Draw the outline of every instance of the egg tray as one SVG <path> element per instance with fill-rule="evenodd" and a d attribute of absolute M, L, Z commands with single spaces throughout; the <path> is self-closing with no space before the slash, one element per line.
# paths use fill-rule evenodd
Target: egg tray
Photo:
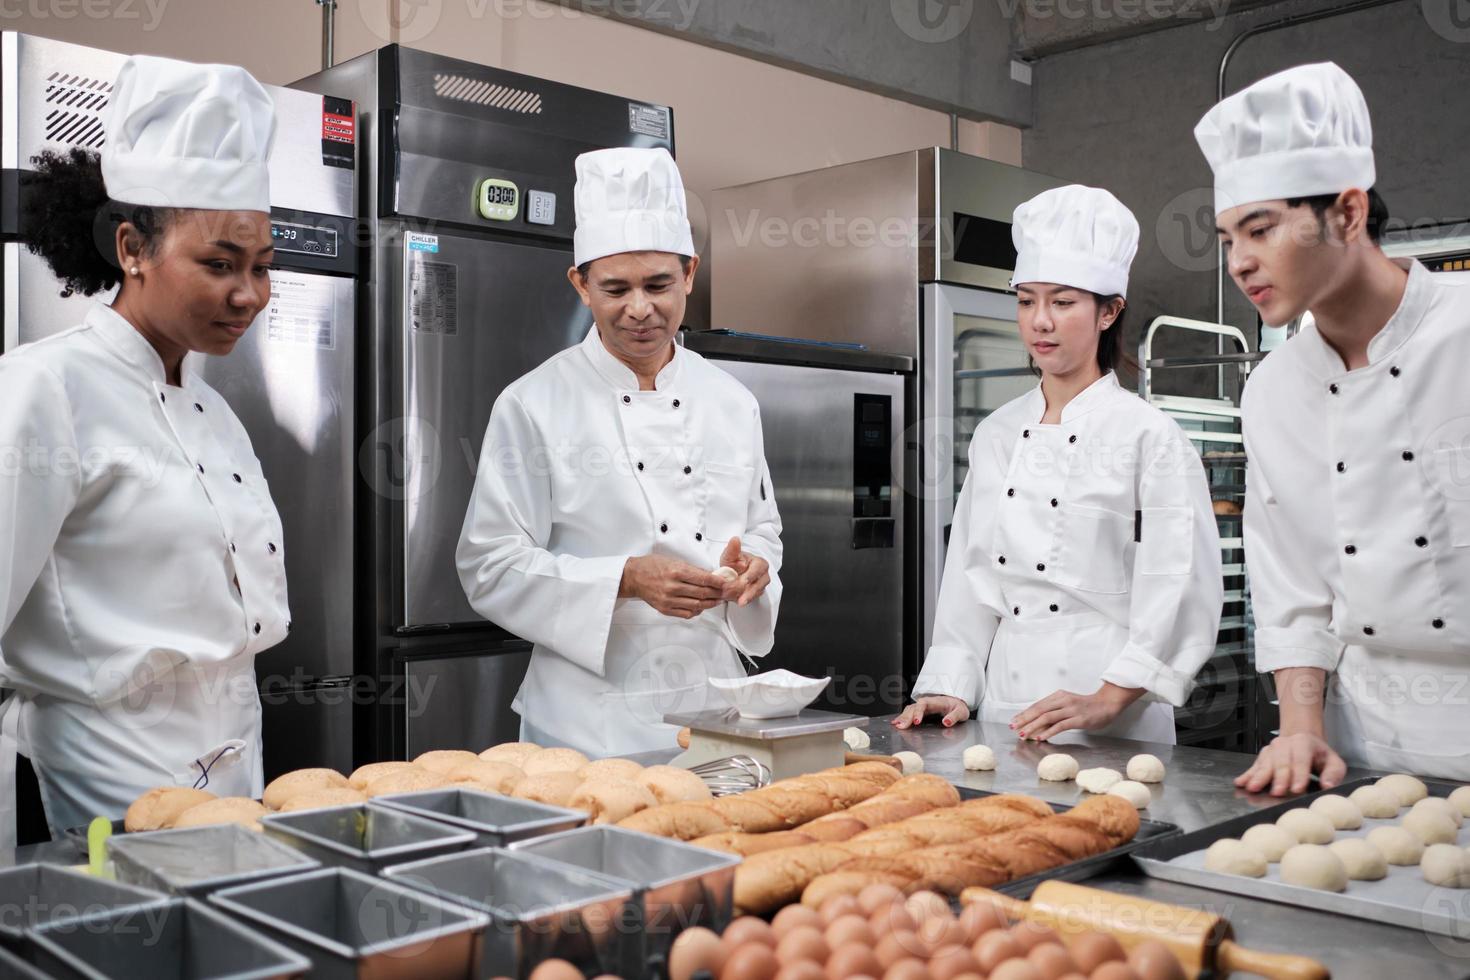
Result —
<path fill-rule="evenodd" d="M 1036 887 L 1044 881 L 1057 880 L 1076 883 L 1097 877 L 1128 857 L 1138 849 L 1180 836 L 1181 828 L 1172 823 L 1151 820 L 1140 816 L 1139 830 L 1132 840 L 1103 853 L 1031 875 L 1025 876 L 995 887 L 995 891 L 1020 899 L 1028 899 Z M 1003 795 L 993 791 L 978 790 L 963 786 L 957 786 L 961 801 Z M 1063 813 L 1073 809 L 1073 804 L 1049 803 L 1055 813 Z"/>
<path fill-rule="evenodd" d="M 1329 790 L 1321 790 L 1195 831 L 1147 845 L 1133 853 L 1133 861 L 1150 877 L 1327 912 L 1470 940 L 1470 890 L 1441 888 L 1425 881 L 1418 866 L 1390 866 L 1387 877 L 1377 881 L 1349 881 L 1346 891 L 1338 893 L 1288 884 L 1280 879 L 1280 864 L 1270 864 L 1265 878 L 1252 878 L 1204 869 L 1205 850 L 1218 839 L 1238 838 L 1251 826 L 1273 822 L 1289 810 L 1308 806 L 1317 798 L 1329 795 L 1347 795 L 1357 788 L 1377 782 L 1374 777 L 1351 780 Z M 1336 831 L 1335 840 L 1364 836 L 1376 827 L 1396 825 L 1408 811 L 1406 807 L 1393 819 L 1365 819 L 1361 829 Z M 1461 784 L 1421 778 L 1433 797 L 1445 797 Z M 1470 847 L 1470 819 L 1460 828 L 1458 847 Z"/>

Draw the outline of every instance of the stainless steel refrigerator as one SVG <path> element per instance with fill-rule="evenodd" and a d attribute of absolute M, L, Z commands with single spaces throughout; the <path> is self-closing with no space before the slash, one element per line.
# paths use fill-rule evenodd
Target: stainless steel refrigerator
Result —
<path fill-rule="evenodd" d="M 391 45 L 293 83 L 293 87 L 351 98 L 358 104 L 362 152 L 361 209 L 369 227 L 366 279 L 361 297 L 361 462 L 368 487 L 359 499 L 361 672 L 375 684 L 377 705 L 359 758 L 409 757 L 434 748 L 475 748 L 517 737 L 518 719 L 509 706 L 529 661 L 529 645 L 484 621 L 468 606 L 453 561 L 492 404 L 505 386 L 557 352 L 578 343 L 593 322 L 565 277 L 572 262 L 574 160 L 583 151 L 622 146 L 675 148 L 671 109 Z"/>
<path fill-rule="evenodd" d="M 353 105 L 345 100 L 267 86 L 276 104 L 278 126 L 270 162 L 273 236 L 277 242 L 272 300 L 228 358 L 205 358 L 201 374 L 227 399 L 249 433 L 282 518 L 292 622 L 289 638 L 257 659 L 264 713 L 264 753 L 267 778 L 296 766 L 352 766 L 353 589 L 354 535 L 351 516 L 354 476 L 355 250 L 355 145 L 352 135 Z M 123 54 L 8 31 L 0 34 L 0 237 L 3 241 L 4 350 L 47 336 L 80 323 L 91 300 L 81 296 L 61 297 L 59 284 L 43 261 L 26 250 L 20 220 L 27 168 L 41 150 L 100 149 L 106 137 L 102 117 Z"/>

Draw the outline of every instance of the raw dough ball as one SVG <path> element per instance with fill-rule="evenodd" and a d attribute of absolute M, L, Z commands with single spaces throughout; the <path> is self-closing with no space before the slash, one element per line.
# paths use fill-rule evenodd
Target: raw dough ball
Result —
<path fill-rule="evenodd" d="M 893 754 L 900 761 L 904 775 L 924 772 L 924 762 L 918 754 L 910 751 L 901 751 Z"/>
<path fill-rule="evenodd" d="M 588 759 L 582 752 L 569 748 L 550 748 L 541 750 L 530 757 L 520 766 L 528 777 L 555 772 L 567 772 L 575 774 L 590 763 Z M 498 759 L 494 761 L 510 761 Z"/>
<path fill-rule="evenodd" d="M 1400 810 L 1398 796 L 1376 785 L 1364 785 L 1350 793 L 1349 799 L 1358 806 L 1365 818 L 1376 819 L 1389 819 L 1396 818 Z"/>
<path fill-rule="evenodd" d="M 279 813 L 287 813 L 296 811 L 358 804 L 367 801 L 366 793 L 345 786 L 341 787 L 319 789 L 294 796 L 279 808 Z"/>
<path fill-rule="evenodd" d="M 739 578 L 739 572 L 735 569 L 728 566 L 721 566 L 714 569 L 713 573 L 727 582 L 733 582 Z"/>
<path fill-rule="evenodd" d="M 863 752 L 871 747 L 871 737 L 861 728 L 850 727 L 843 730 L 843 739 L 851 752 Z"/>
<path fill-rule="evenodd" d="M 611 758 L 593 761 L 578 771 L 577 775 L 585 781 L 597 778 L 608 777 L 636 781 L 643 771 L 644 767 L 638 763 L 628 759 L 618 758 Z"/>
<path fill-rule="evenodd" d="M 1151 791 L 1144 783 L 1132 780 L 1124 780 L 1115 784 L 1107 791 L 1109 795 L 1117 796 L 1126 800 L 1137 809 L 1146 809 L 1152 801 Z"/>
<path fill-rule="evenodd" d="M 1378 880 L 1387 876 L 1388 863 L 1383 853 L 1365 838 L 1349 837 L 1329 845 L 1329 849 L 1342 861 L 1350 880 Z"/>
<path fill-rule="evenodd" d="M 1409 806 L 1428 796 L 1428 790 L 1424 783 L 1415 777 L 1407 774 L 1393 774 L 1379 779 L 1375 785 L 1388 791 L 1396 796 L 1402 806 Z"/>
<path fill-rule="evenodd" d="M 1342 860 L 1328 847 L 1312 844 L 1299 844 L 1286 852 L 1281 861 L 1281 877 L 1284 882 L 1303 887 L 1336 892 L 1342 891 L 1347 887 L 1348 875 Z"/>
<path fill-rule="evenodd" d="M 1435 844 L 1454 844 L 1458 836 L 1458 829 L 1452 819 L 1441 813 L 1430 810 L 1422 810 L 1414 809 L 1401 822 L 1402 827 L 1419 837 L 1426 845 Z"/>
<path fill-rule="evenodd" d="M 1126 773 L 1127 779 L 1142 783 L 1154 783 L 1163 782 L 1165 775 L 1165 766 L 1159 758 L 1150 754 L 1140 754 L 1131 758 L 1126 767 Z"/>
<path fill-rule="evenodd" d="M 1242 835 L 1242 840 L 1262 853 L 1270 863 L 1278 863 L 1287 850 L 1299 843 L 1291 834 L 1274 824 L 1265 823 L 1250 827 Z"/>
<path fill-rule="evenodd" d="M 1433 844 L 1425 850 L 1420 866 L 1424 879 L 1433 885 L 1452 888 L 1470 888 L 1470 854 L 1451 844 Z"/>
<path fill-rule="evenodd" d="M 983 745 L 973 745 L 966 748 L 963 753 L 962 760 L 964 769 L 970 771 L 993 771 L 996 767 L 996 760 L 994 752 L 990 747 Z"/>
<path fill-rule="evenodd" d="M 1452 820 L 1457 828 L 1463 826 L 1464 815 L 1446 798 L 1428 797 L 1415 803 L 1411 809 L 1410 813 L 1422 811 L 1438 813 Z"/>
<path fill-rule="evenodd" d="M 1228 874 L 1245 876 L 1255 878 L 1263 877 L 1267 871 L 1267 861 L 1261 853 L 1239 839 L 1225 838 L 1212 843 L 1206 852 L 1205 866 L 1207 870 Z"/>
<path fill-rule="evenodd" d="M 1335 838 L 1335 831 L 1330 821 L 1322 815 L 1305 808 L 1297 808 L 1288 811 L 1276 821 L 1276 825 L 1296 839 L 1299 844 L 1322 845 L 1330 843 Z"/>
<path fill-rule="evenodd" d="M 264 805 L 255 800 L 243 797 L 225 797 L 202 803 L 183 812 L 174 822 L 172 826 L 177 829 L 234 823 L 255 831 L 263 830 L 258 818 L 269 812 Z"/>
<path fill-rule="evenodd" d="M 1073 757 L 1064 753 L 1054 753 L 1046 756 L 1037 764 L 1037 775 L 1039 779 L 1047 781 L 1068 781 L 1074 779 L 1079 771 L 1079 765 Z"/>
<path fill-rule="evenodd" d="M 658 805 L 658 800 L 646 787 L 633 782 L 605 778 L 594 782 L 584 783 L 569 798 L 567 806 L 588 813 L 592 824 L 615 823 L 645 809 Z"/>
<path fill-rule="evenodd" d="M 656 765 L 646 769 L 638 776 L 637 783 L 648 790 L 658 803 L 692 802 L 712 799 L 712 794 L 707 784 L 698 776 L 689 770 L 667 765 Z"/>
<path fill-rule="evenodd" d="M 1448 802 L 1457 809 L 1462 816 L 1470 817 L 1470 786 L 1461 786 L 1449 794 Z"/>
<path fill-rule="evenodd" d="M 1419 864 L 1425 849 L 1423 842 L 1415 835 L 1401 827 L 1393 826 L 1375 828 L 1368 833 L 1366 840 L 1382 852 L 1389 864 L 1397 866 L 1410 866 Z"/>
<path fill-rule="evenodd" d="M 1122 775 L 1115 770 L 1104 768 L 1092 768 L 1080 771 L 1075 778 L 1079 787 L 1087 792 L 1097 794 L 1105 794 L 1122 779 Z"/>
<path fill-rule="evenodd" d="M 1359 829 L 1363 822 L 1363 814 L 1359 807 L 1347 798 L 1339 795 L 1327 795 L 1314 800 L 1309 808 L 1311 812 L 1319 813 L 1330 821 L 1334 829 L 1341 830 Z"/>
<path fill-rule="evenodd" d="M 126 832 L 153 831 L 170 827 L 181 814 L 194 807 L 217 798 L 215 794 L 204 790 L 187 787 L 159 787 L 150 790 L 142 795 L 129 806 L 125 814 L 124 825 Z"/>

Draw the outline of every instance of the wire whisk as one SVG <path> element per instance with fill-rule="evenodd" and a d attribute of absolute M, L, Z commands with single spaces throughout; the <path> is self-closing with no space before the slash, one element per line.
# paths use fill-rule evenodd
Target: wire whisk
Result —
<path fill-rule="evenodd" d="M 717 797 L 745 792 L 769 785 L 772 780 L 772 772 L 766 765 L 749 756 L 738 755 L 716 760 L 692 767 L 690 771 L 699 776 Z"/>

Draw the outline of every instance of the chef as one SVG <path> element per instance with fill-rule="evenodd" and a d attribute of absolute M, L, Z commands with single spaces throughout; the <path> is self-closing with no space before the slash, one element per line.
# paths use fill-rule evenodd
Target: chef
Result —
<path fill-rule="evenodd" d="M 122 281 L 111 304 L 97 302 L 75 328 L 0 356 L 0 667 L 0 683 L 12 692 L 0 713 L 0 769 L 8 810 L 18 810 L 25 842 L 103 817 L 119 818 L 135 798 L 154 786 L 200 786 L 220 795 L 259 796 L 262 788 L 260 709 L 255 680 L 254 658 L 287 635 L 288 615 L 280 520 L 246 432 L 227 404 L 197 373 L 198 354 L 227 355 L 269 300 L 271 248 L 267 159 L 275 123 L 272 99 L 245 70 L 136 56 L 123 65 L 112 88 L 102 158 L 80 151 L 39 157 L 30 206 L 35 245 L 66 288 L 92 294 Z M 15 820 L 6 813 L 1 837 L 12 843 Z M 98 215 L 121 218 L 115 229 Z"/>
<path fill-rule="evenodd" d="M 980 720 L 1005 723 L 1025 739 L 1087 741 L 1086 733 L 1174 743 L 1174 709 L 1189 697 L 1195 674 L 1214 651 L 1223 594 L 1218 535 L 1200 457 L 1176 423 L 1120 385 L 1113 370 L 1120 357 L 1124 297 L 1140 231 L 1134 216 L 1107 191 L 1075 185 L 1044 192 L 1016 209 L 1012 232 L 1019 255 L 1014 276 L 1021 338 L 1042 378 L 1037 388 L 992 413 L 976 428 L 969 451 L 970 470 L 958 499 L 928 657 L 914 688 L 915 702 L 893 721 L 901 730 L 937 714 L 947 726 L 966 720 L 978 706 Z"/>
<path fill-rule="evenodd" d="M 1470 399 L 1463 373 L 1470 360 L 1470 290 L 1431 274 L 1418 261 L 1389 259 L 1376 242 L 1388 214 L 1377 192 L 1370 117 L 1360 88 L 1338 66 L 1329 63 L 1300 66 L 1267 78 L 1218 104 L 1199 123 L 1195 135 L 1215 174 L 1216 220 L 1232 276 L 1268 324 L 1284 324 L 1310 310 L 1315 321 L 1255 368 L 1244 392 L 1243 429 L 1248 461 L 1244 535 L 1255 613 L 1257 666 L 1274 674 L 1280 702 L 1281 733 L 1236 782 L 1250 791 L 1303 792 L 1314 770 L 1329 788 L 1344 778 L 1345 762 L 1461 780 L 1470 779 Z"/>
<path fill-rule="evenodd" d="M 740 656 L 761 657 L 771 650 L 780 597 L 781 524 L 766 462 L 757 400 L 738 381 L 675 341 L 698 267 L 681 176 L 664 149 L 612 149 L 577 158 L 575 264 L 568 277 L 595 320 L 584 339 L 507 387 L 493 409 L 457 554 L 461 583 L 475 610 L 535 645 L 527 674 L 514 702 L 525 742 L 569 746 L 600 757 L 674 746 L 675 729 L 661 721 L 666 712 L 703 710 L 709 697 L 707 679 L 745 676 Z"/>

